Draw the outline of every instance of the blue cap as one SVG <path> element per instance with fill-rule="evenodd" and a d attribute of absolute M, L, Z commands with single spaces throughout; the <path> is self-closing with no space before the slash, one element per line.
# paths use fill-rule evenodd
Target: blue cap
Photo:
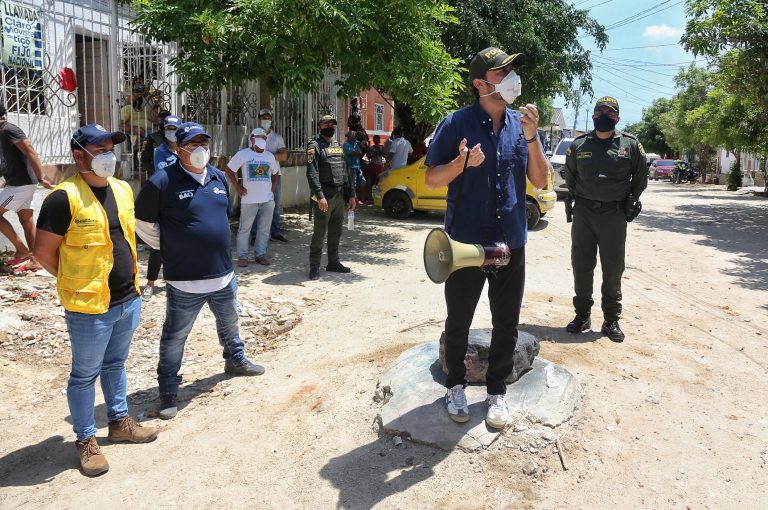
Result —
<path fill-rule="evenodd" d="M 110 138 L 115 145 L 126 141 L 126 135 L 122 132 L 109 132 L 104 127 L 99 124 L 89 124 L 79 128 L 73 135 L 70 144 L 71 149 L 76 149 L 83 148 L 89 144 L 99 144 Z"/>
<path fill-rule="evenodd" d="M 198 135 L 202 135 L 208 138 L 212 138 L 206 132 L 202 125 L 195 122 L 188 122 L 178 125 L 176 132 L 177 144 L 182 145 L 190 139 Z"/>
<path fill-rule="evenodd" d="M 180 118 L 176 116 L 172 115 L 168 115 L 170 116 L 165 117 L 163 124 L 163 128 L 167 128 L 169 126 L 173 126 L 177 128 L 179 127 L 181 123 L 182 123 Z"/>

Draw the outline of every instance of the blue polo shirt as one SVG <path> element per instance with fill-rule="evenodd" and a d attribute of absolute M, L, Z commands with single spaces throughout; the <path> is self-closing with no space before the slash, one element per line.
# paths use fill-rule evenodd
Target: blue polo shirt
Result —
<path fill-rule="evenodd" d="M 153 164 L 156 171 L 161 170 L 177 161 L 178 157 L 175 153 L 172 152 L 166 143 L 164 143 L 154 149 L 153 158 Z"/>
<path fill-rule="evenodd" d="M 173 281 L 203 280 L 220 277 L 232 272 L 230 224 L 228 220 L 230 204 L 226 177 L 220 170 L 208 164 L 206 182 L 202 185 L 185 172 L 178 161 L 161 170 L 156 171 L 141 189 L 136 199 L 135 208 L 136 219 L 151 223 L 158 223 L 160 228 L 160 249 L 162 256 L 165 280 Z"/>
<path fill-rule="evenodd" d="M 470 149 L 480 142 L 485 158 L 480 167 L 469 167 L 449 184 L 445 220 L 446 231 L 455 241 L 488 245 L 503 241 L 512 249 L 523 247 L 527 241 L 527 226 L 525 206 L 526 173 L 528 157 L 528 150 L 520 122 L 520 112 L 506 108 L 505 118 L 497 136 L 493 131 L 493 122 L 488 113 L 477 102 L 448 115 L 440 124 L 429 146 L 425 162 L 429 167 L 448 163 L 457 157 L 460 140 L 465 137 Z"/>

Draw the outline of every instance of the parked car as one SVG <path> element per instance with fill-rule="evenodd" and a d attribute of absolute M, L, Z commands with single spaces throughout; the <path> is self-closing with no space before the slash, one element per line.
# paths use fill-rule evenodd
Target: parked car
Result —
<path fill-rule="evenodd" d="M 554 189 L 558 196 L 563 196 L 568 193 L 564 178 L 566 153 L 575 138 L 563 138 L 560 141 L 550 159 L 555 175 Z"/>
<path fill-rule="evenodd" d="M 383 207 L 387 215 L 395 219 L 404 219 L 411 215 L 413 211 L 426 211 L 445 212 L 446 204 L 447 186 L 434 189 L 428 189 L 425 180 L 426 169 L 425 158 L 421 158 L 417 162 L 402 168 L 388 170 L 379 175 L 377 184 L 373 186 L 374 206 Z M 544 190 L 536 188 L 526 179 L 526 208 L 529 229 L 535 227 L 543 216 L 555 206 L 557 196 L 553 188 L 553 172 L 550 168 L 547 186 Z"/>
<path fill-rule="evenodd" d="M 664 159 L 659 159 L 652 162 L 649 168 L 649 177 L 654 180 L 665 179 L 670 179 L 671 181 L 675 168 L 674 160 Z"/>

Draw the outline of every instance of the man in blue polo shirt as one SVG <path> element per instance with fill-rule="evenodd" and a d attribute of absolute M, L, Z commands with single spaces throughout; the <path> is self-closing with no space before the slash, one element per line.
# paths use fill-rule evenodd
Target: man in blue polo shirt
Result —
<path fill-rule="evenodd" d="M 153 175 L 141 190 L 136 200 L 137 232 L 147 244 L 161 251 L 167 288 L 167 309 L 160 342 L 160 357 L 157 370 L 161 402 L 159 416 L 164 419 L 174 418 L 177 411 L 177 392 L 182 379 L 178 374 L 182 361 L 184 345 L 201 308 L 206 302 L 215 316 L 219 341 L 222 346 L 226 373 L 236 375 L 261 375 L 265 369 L 249 361 L 245 355 L 243 342 L 240 338 L 236 296 L 237 288 L 231 257 L 231 238 L 228 217 L 230 206 L 226 177 L 221 171 L 209 164 L 209 136 L 200 124 L 189 122 L 178 125 L 176 132 L 178 160 Z"/>
<path fill-rule="evenodd" d="M 426 184 L 432 188 L 448 185 L 445 229 L 451 238 L 460 242 L 487 245 L 505 243 L 511 250 L 510 263 L 492 274 L 479 267 L 462 268 L 452 273 L 445 285 L 447 316 L 445 324 L 445 352 L 448 372 L 446 406 L 450 419 L 465 423 L 470 417 L 464 389 L 466 385 L 464 360 L 467 348 L 469 330 L 477 303 L 486 280 L 490 283 L 488 292 L 493 328 L 486 381 L 488 393 L 486 423 L 493 428 L 503 428 L 508 418 L 505 380 L 513 370 L 513 357 L 518 335 L 517 329 L 524 287 L 527 228 L 525 205 L 526 174 L 534 186 L 542 188 L 546 186 L 548 171 L 545 156 L 537 136 L 538 110 L 531 103 L 516 111 L 506 107 L 520 95 L 521 83 L 517 71 L 526 59 L 522 54 L 509 55 L 497 48 L 487 48 L 476 55 L 470 63 L 470 82 L 478 101 L 447 116 L 438 127 L 427 154 Z"/>

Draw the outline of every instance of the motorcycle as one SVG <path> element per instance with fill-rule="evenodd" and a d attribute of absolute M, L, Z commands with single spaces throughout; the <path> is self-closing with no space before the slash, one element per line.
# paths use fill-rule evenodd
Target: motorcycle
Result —
<path fill-rule="evenodd" d="M 676 169 L 674 174 L 672 178 L 672 182 L 679 183 L 695 183 L 700 176 L 700 172 L 694 167 L 692 165 L 688 165 L 686 168 Z"/>

